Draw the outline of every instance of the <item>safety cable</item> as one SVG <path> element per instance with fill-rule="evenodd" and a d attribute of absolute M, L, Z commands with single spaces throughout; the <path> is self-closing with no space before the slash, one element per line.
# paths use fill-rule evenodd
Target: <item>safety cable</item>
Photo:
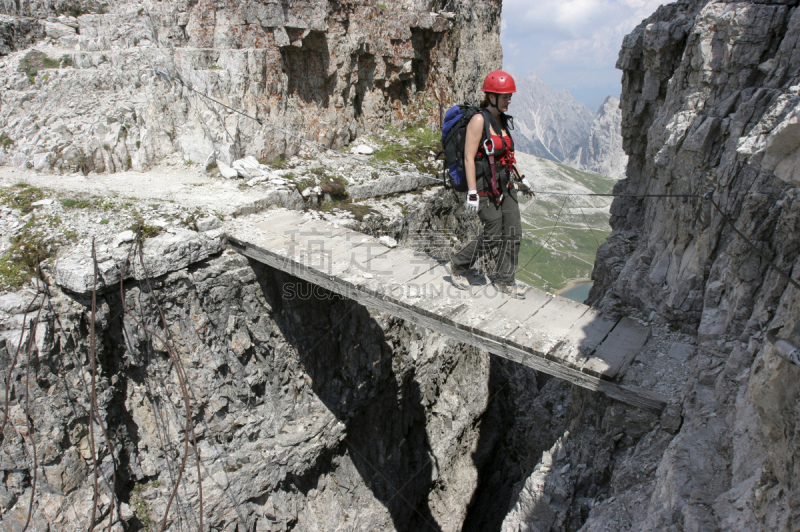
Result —
<path fill-rule="evenodd" d="M 708 200 L 737 234 L 753 249 L 777 272 L 784 277 L 796 288 L 800 291 L 800 284 L 791 277 L 791 275 L 780 268 L 770 259 L 753 243 L 740 231 L 722 210 L 718 204 L 712 199 L 710 191 L 704 199 Z"/>
<path fill-rule="evenodd" d="M 336 153 L 341 156 L 368 165 L 435 181 L 446 183 L 443 179 L 382 164 L 350 155 L 340 151 L 309 140 L 278 127 L 264 122 L 260 119 L 229 106 L 187 85 L 182 79 L 173 77 L 167 71 L 153 65 L 153 73 L 169 85 L 171 80 L 177 81 L 182 86 L 197 95 L 218 104 L 231 111 L 253 120 L 263 127 L 269 128 L 324 150 Z M 741 232 L 737 229 L 732 221 L 713 200 L 710 191 L 703 195 L 695 194 L 625 194 L 603 193 L 578 193 L 558 191 L 531 191 L 535 194 L 592 197 L 631 198 L 641 199 L 648 198 L 697 198 L 709 200 L 723 218 L 743 240 L 759 254 L 776 271 L 800 291 L 800 284 L 787 273 L 777 266 Z"/>
<path fill-rule="evenodd" d="M 709 201 L 723 219 L 734 231 L 747 244 L 779 274 L 783 277 L 796 288 L 800 291 L 800 284 L 791 277 L 791 275 L 779 267 L 746 236 L 736 227 L 733 221 L 729 217 L 713 199 L 713 191 L 709 191 L 704 194 L 612 194 L 590 193 L 573 193 L 553 191 L 536 191 L 537 194 L 545 194 L 569 196 L 581 196 L 637 198 L 690 198 L 701 199 Z"/>
<path fill-rule="evenodd" d="M 691 194 L 624 194 L 602 193 L 577 193 L 558 191 L 531 191 L 535 194 L 550 195 L 577 196 L 586 197 L 609 197 L 616 198 L 618 197 L 629 198 L 705 198 L 705 195 Z"/>
<path fill-rule="evenodd" d="M 439 182 L 444 182 L 444 179 L 439 178 L 417 172 L 413 172 L 353 156 L 310 140 L 309 140 L 278 127 L 267 123 L 256 117 L 247 114 L 223 103 L 203 93 L 196 90 L 187 84 L 181 79 L 170 76 L 166 71 L 157 67 L 153 67 L 155 74 L 169 85 L 170 79 L 178 82 L 182 86 L 199 96 L 209 100 L 233 112 L 255 121 L 260 125 L 280 132 L 286 135 L 321 149 L 335 153 L 343 157 L 362 163 L 400 173 L 402 173 Z"/>

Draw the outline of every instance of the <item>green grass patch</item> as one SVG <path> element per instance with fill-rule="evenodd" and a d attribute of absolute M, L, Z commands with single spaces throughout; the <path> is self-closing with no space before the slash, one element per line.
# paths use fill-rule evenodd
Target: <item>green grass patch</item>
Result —
<path fill-rule="evenodd" d="M 295 185 L 299 191 L 303 191 L 307 188 L 316 186 L 317 180 L 313 178 L 305 177 L 297 177 L 293 172 L 289 172 L 280 177 L 295 184 Z"/>
<path fill-rule="evenodd" d="M 272 167 L 276 169 L 285 169 L 289 166 L 286 157 L 280 156 L 268 162 L 265 160 L 259 159 L 260 164 L 267 164 Z"/>
<path fill-rule="evenodd" d="M 76 199 L 77 198 L 62 198 L 58 200 L 64 208 L 71 209 L 94 209 L 106 211 L 112 210 L 118 208 L 112 199 L 95 196 L 91 196 L 93 197 Z"/>
<path fill-rule="evenodd" d="M 142 215 L 139 211 L 134 209 L 132 213 L 134 219 L 134 223 L 130 225 L 127 229 L 132 231 L 138 235 L 138 240 L 141 242 L 149 238 L 153 238 L 162 232 L 162 227 L 147 224 Z"/>
<path fill-rule="evenodd" d="M 59 200 L 64 208 L 69 208 L 84 209 L 94 206 L 92 200 L 88 199 L 63 198 Z"/>
<path fill-rule="evenodd" d="M 11 247 L 0 256 L 0 290 L 15 290 L 20 288 L 30 279 L 36 275 L 36 270 L 39 263 L 53 256 L 57 247 L 77 238 L 77 233 L 71 230 L 63 229 L 57 237 L 46 240 L 48 232 L 47 228 L 59 227 L 62 221 L 56 216 L 47 216 L 37 217 L 34 213 L 30 219 L 17 234 L 10 239 Z"/>
<path fill-rule="evenodd" d="M 380 141 L 382 145 L 372 156 L 375 161 L 390 165 L 394 163 L 412 163 L 420 173 L 436 173 L 440 166 L 434 161 L 429 161 L 428 158 L 431 152 L 437 153 L 441 148 L 441 133 L 425 126 L 417 125 L 411 125 L 402 130 L 392 127 L 388 128 L 390 135 L 386 140 Z"/>
<path fill-rule="evenodd" d="M 561 171 L 577 182 L 589 189 L 594 193 L 601 194 L 608 194 L 612 192 L 613 188 L 617 181 L 601 175 L 588 172 L 584 172 L 560 163 L 555 163 Z"/>
<path fill-rule="evenodd" d="M 0 203 L 7 205 L 12 208 L 18 209 L 24 214 L 30 213 L 33 209 L 32 203 L 44 199 L 45 195 L 44 191 L 36 187 L 25 184 L 17 184 L 4 188 L 0 188 Z"/>
<path fill-rule="evenodd" d="M 337 175 L 325 175 L 319 185 L 323 191 L 328 194 L 333 198 L 346 198 L 348 195 L 346 188 L 348 184 L 347 180 L 341 176 Z"/>
<path fill-rule="evenodd" d="M 357 201 L 352 200 L 348 198 L 345 198 L 325 203 L 314 209 L 323 212 L 331 212 L 337 210 L 352 213 L 357 221 L 362 221 L 367 215 L 378 213 L 374 209 Z"/>

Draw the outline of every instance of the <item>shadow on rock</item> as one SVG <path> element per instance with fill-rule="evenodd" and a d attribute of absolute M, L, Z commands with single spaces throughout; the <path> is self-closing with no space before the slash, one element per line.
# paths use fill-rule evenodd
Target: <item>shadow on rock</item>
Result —
<path fill-rule="evenodd" d="M 396 530 L 441 531 L 428 506 L 428 494 L 432 487 L 433 462 L 431 449 L 426 432 L 426 416 L 419 387 L 414 377 L 415 366 L 394 359 L 393 337 L 407 326 L 403 321 L 389 319 L 381 325 L 366 307 L 296 278 L 256 263 L 250 263 L 257 273 L 264 296 L 273 308 L 275 321 L 286 339 L 296 350 L 299 361 L 310 378 L 313 391 L 326 406 L 347 427 L 340 451 L 349 455 L 365 484 L 390 513 Z"/>

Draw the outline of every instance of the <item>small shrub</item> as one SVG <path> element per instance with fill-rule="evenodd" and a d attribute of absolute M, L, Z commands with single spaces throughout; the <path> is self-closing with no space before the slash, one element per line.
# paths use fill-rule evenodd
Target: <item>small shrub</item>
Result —
<path fill-rule="evenodd" d="M 130 506 L 135 514 L 141 525 L 142 529 L 149 532 L 156 529 L 158 522 L 151 517 L 151 510 L 148 503 L 144 498 L 143 493 L 147 488 L 158 488 L 162 486 L 162 483 L 158 481 L 152 481 L 144 485 L 140 484 L 136 485 L 131 492 L 130 501 Z"/>
<path fill-rule="evenodd" d="M 209 67 L 209 69 L 214 70 L 222 70 L 223 68 L 219 66 L 215 63 L 212 63 Z"/>
<path fill-rule="evenodd" d="M 33 84 L 37 75 L 39 70 L 60 68 L 61 60 L 48 58 L 43 52 L 36 50 L 31 50 L 21 60 L 18 68 L 18 72 L 25 73 L 28 78 L 30 83 Z"/>
<path fill-rule="evenodd" d="M 8 153 L 9 148 L 14 144 L 14 140 L 7 136 L 5 132 L 0 132 L 0 145 L 5 153 Z"/>
<path fill-rule="evenodd" d="M 28 169 L 32 169 L 34 166 L 32 162 L 31 161 L 27 161 L 25 164 L 25 167 Z"/>
<path fill-rule="evenodd" d="M 144 13 L 144 8 L 140 8 L 137 12 L 137 15 L 140 16 Z"/>
<path fill-rule="evenodd" d="M 134 87 L 138 89 L 142 87 L 142 83 L 138 81 L 136 83 L 135 81 Z"/>
<path fill-rule="evenodd" d="M 107 150 L 105 151 L 110 151 L 111 148 L 110 147 L 108 144 L 104 143 L 103 145 L 103 149 Z"/>
<path fill-rule="evenodd" d="M 138 235 L 139 240 L 143 242 L 145 240 L 157 236 L 161 233 L 162 229 L 160 227 L 146 224 L 144 223 L 133 223 L 128 229 L 132 231 Z"/>

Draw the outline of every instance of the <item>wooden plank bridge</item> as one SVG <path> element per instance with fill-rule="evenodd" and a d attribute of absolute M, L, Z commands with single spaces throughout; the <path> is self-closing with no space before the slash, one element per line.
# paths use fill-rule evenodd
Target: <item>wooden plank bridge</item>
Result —
<path fill-rule="evenodd" d="M 229 245 L 246 256 L 353 300 L 535 369 L 648 411 L 659 413 L 667 403 L 665 399 L 644 389 L 619 382 L 626 369 L 649 339 L 650 329 L 632 318 L 613 319 L 585 305 L 531 288 L 524 300 L 515 299 L 499 291 L 483 277 L 473 277 L 471 290 L 462 291 L 452 285 L 443 263 L 411 249 L 384 246 L 376 238 L 295 212 L 281 212 L 261 221 L 242 221 L 229 235 Z"/>

